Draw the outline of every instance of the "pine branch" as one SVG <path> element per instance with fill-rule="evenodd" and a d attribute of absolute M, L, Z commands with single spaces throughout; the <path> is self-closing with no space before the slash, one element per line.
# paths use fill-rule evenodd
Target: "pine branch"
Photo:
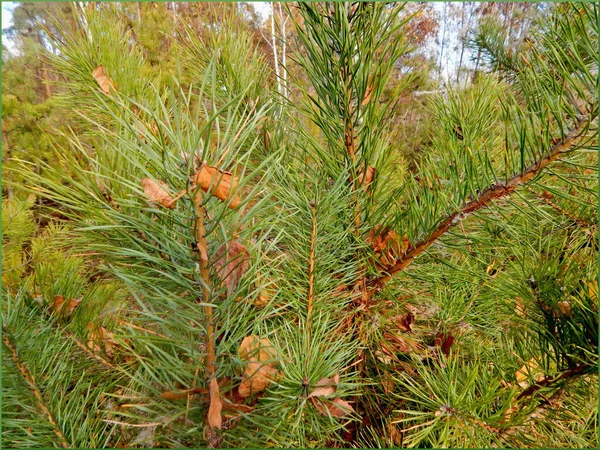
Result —
<path fill-rule="evenodd" d="M 37 385 L 33 376 L 25 366 L 21 362 L 18 357 L 18 355 L 14 346 L 7 335 L 5 330 L 2 337 L 3 342 L 10 351 L 13 361 L 21 373 L 28 385 L 32 394 L 35 398 L 38 406 L 41 411 L 46 417 L 48 421 L 52 424 L 53 430 L 59 441 L 59 445 L 64 448 L 72 448 L 72 446 L 67 440 L 60 429 L 52 414 L 46 406 L 40 390 Z"/>
<path fill-rule="evenodd" d="M 532 189 L 528 187 L 528 190 L 539 199 L 551 207 L 556 211 L 565 216 L 573 222 L 579 227 L 587 234 L 590 235 L 592 234 L 589 229 L 594 226 L 578 218 L 574 215 L 558 205 L 553 202 L 549 199 L 537 193 Z"/>
<path fill-rule="evenodd" d="M 204 313 L 206 317 L 206 346 L 207 352 L 205 363 L 211 388 L 209 389 L 210 403 L 207 418 L 207 423 L 208 447 L 217 447 L 218 440 L 215 434 L 214 428 L 221 428 L 221 402 L 219 388 L 215 378 L 215 361 L 216 357 L 214 327 L 214 319 L 212 306 L 210 304 L 210 292 L 209 290 L 210 282 L 208 254 L 208 249 L 204 219 L 205 210 L 202 205 L 203 199 L 202 189 L 198 189 L 194 202 L 197 216 L 196 223 L 196 230 L 197 248 L 200 260 L 200 270 L 203 281 L 203 291 Z"/>
<path fill-rule="evenodd" d="M 315 203 L 311 202 L 310 206 L 312 219 L 311 236 L 309 260 L 309 269 L 307 303 L 307 318 L 306 329 L 308 338 L 306 343 L 310 344 L 310 327 L 313 310 L 314 296 L 314 276 L 315 254 L 315 246 L 317 227 Z"/>
<path fill-rule="evenodd" d="M 594 368 L 590 364 L 581 363 L 555 377 L 546 377 L 541 380 L 534 383 L 521 392 L 517 398 L 517 400 L 532 396 L 532 395 L 543 387 L 551 385 L 559 381 L 574 378 L 586 374 L 589 370 Z"/>
<path fill-rule="evenodd" d="M 515 175 L 506 182 L 497 183 L 485 189 L 477 199 L 463 205 L 461 209 L 442 220 L 429 238 L 411 245 L 403 256 L 385 269 L 385 274 L 373 279 L 369 283 L 372 289 L 377 289 L 387 282 L 397 273 L 404 270 L 419 255 L 424 252 L 443 235 L 461 221 L 468 215 L 486 207 L 494 200 L 502 198 L 509 195 L 521 185 L 527 183 L 542 171 L 546 166 L 560 158 L 562 154 L 575 145 L 588 128 L 589 120 L 587 116 L 580 119 L 576 126 L 562 139 L 552 147 L 547 155 L 527 168 L 519 174 Z"/>

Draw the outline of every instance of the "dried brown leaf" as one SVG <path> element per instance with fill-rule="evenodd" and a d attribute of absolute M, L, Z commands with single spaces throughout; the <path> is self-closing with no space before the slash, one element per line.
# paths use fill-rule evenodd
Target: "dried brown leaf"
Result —
<path fill-rule="evenodd" d="M 222 281 L 222 285 L 226 286 L 229 294 L 235 291 L 240 280 L 243 275 L 248 269 L 250 261 L 250 257 L 249 253 L 244 245 L 235 240 L 233 240 L 228 243 L 223 244 L 215 253 L 215 265 L 217 269 L 217 274 Z"/>
<path fill-rule="evenodd" d="M 56 295 L 52 304 L 52 309 L 57 313 L 70 317 L 73 313 L 76 307 L 80 304 L 82 300 L 81 298 L 77 299 L 72 299 L 65 301 L 63 295 Z"/>
<path fill-rule="evenodd" d="M 414 314 L 410 311 L 406 313 L 396 316 L 392 318 L 392 322 L 399 328 L 404 331 L 412 332 L 412 326 L 414 322 L 415 318 Z"/>
<path fill-rule="evenodd" d="M 440 347 L 443 354 L 448 355 L 451 347 L 455 339 L 455 338 L 452 334 L 447 335 L 441 332 L 436 335 L 434 342 L 434 346 Z"/>
<path fill-rule="evenodd" d="M 168 186 L 162 181 L 157 182 L 149 178 L 142 178 L 141 183 L 144 190 L 144 193 L 151 201 L 156 202 L 165 207 L 169 209 L 174 209 L 176 200 L 167 192 Z"/>
<path fill-rule="evenodd" d="M 339 374 L 335 374 L 332 378 L 323 378 L 315 384 L 315 389 L 309 394 L 307 398 L 318 397 L 327 397 L 332 395 L 336 392 L 339 381 Z"/>
<path fill-rule="evenodd" d="M 200 169 L 196 172 L 192 178 L 192 183 L 196 186 L 200 187 L 203 191 L 208 193 L 218 198 L 223 201 L 227 201 L 230 197 L 232 193 L 237 187 L 238 183 L 238 179 L 228 172 L 223 171 L 215 167 L 209 166 L 202 162 Z M 229 204 L 230 209 L 238 206 L 240 202 L 240 198 L 237 194 Z"/>
<path fill-rule="evenodd" d="M 332 400 L 323 400 L 312 397 L 310 400 L 319 412 L 324 415 L 330 415 L 337 418 L 342 418 L 349 414 L 353 413 L 354 411 L 353 407 L 346 401 L 339 398 L 336 398 Z"/>
<path fill-rule="evenodd" d="M 98 83 L 104 93 L 109 94 L 111 93 L 111 89 L 115 91 L 117 90 L 114 82 L 108 74 L 104 66 L 100 65 L 94 69 L 92 74 L 94 78 Z"/>
<path fill-rule="evenodd" d="M 244 413 L 252 412 L 254 409 L 254 407 L 249 405 L 241 404 L 227 403 L 223 403 L 222 408 L 223 411 L 232 411 Z"/>
<path fill-rule="evenodd" d="M 268 339 L 250 335 L 245 338 L 240 345 L 238 352 L 240 359 L 246 362 L 246 366 L 244 370 L 242 382 L 238 388 L 238 393 L 242 398 L 246 398 L 252 394 L 261 392 L 267 388 L 273 380 L 280 378 L 281 374 L 275 369 L 276 361 L 274 361 L 276 354 L 274 349 Z"/>
<path fill-rule="evenodd" d="M 207 416 L 208 425 L 212 428 L 221 428 L 222 420 L 221 412 L 222 410 L 222 403 L 219 390 L 219 386 L 216 378 L 212 378 L 209 385 L 210 403 L 209 410 Z"/>

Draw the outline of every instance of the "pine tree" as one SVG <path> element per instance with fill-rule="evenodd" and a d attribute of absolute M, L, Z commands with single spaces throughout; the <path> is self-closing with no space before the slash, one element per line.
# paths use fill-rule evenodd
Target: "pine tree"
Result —
<path fill-rule="evenodd" d="M 201 41 L 191 30 L 181 36 L 182 79 L 165 86 L 122 28 L 106 34 L 114 12 L 109 8 L 83 11 L 78 27 L 64 22 L 53 63 L 74 95 L 67 99 L 88 123 L 92 147 L 75 133 L 56 149 L 56 161 L 44 163 L 41 177 L 23 161 L 17 175 L 27 180 L 25 189 L 54 202 L 67 222 L 33 238 L 29 229 L 6 236 L 15 261 L 23 261 L 29 241 L 32 265 L 20 285 L 4 287 L 3 313 L 4 388 L 3 437 L 4 446 L 311 447 L 425 447 L 554 446 L 593 447 L 597 446 L 597 170 L 598 8 L 592 3 L 553 5 L 550 18 L 535 25 L 519 48 L 505 48 L 497 30 L 483 30 L 476 41 L 491 64 L 490 76 L 432 101 L 432 146 L 413 175 L 398 166 L 393 106 L 411 82 L 409 74 L 391 84 L 396 62 L 409 52 L 403 6 L 380 3 L 299 3 L 293 15 L 300 52 L 294 57 L 310 84 L 295 87 L 301 95 L 290 102 L 274 93 L 265 76 L 268 63 L 255 52 L 241 52 L 238 42 L 252 42 L 250 32 L 231 19 Z M 16 206 L 21 222 L 29 220 L 26 206 Z M 41 411 L 44 422 L 32 422 Z"/>

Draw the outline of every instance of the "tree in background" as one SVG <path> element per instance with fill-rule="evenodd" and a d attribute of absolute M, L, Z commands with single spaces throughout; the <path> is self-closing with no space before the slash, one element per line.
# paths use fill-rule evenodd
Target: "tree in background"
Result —
<path fill-rule="evenodd" d="M 549 9 L 549 20 L 537 22 L 515 52 L 493 32 L 480 36 L 481 52 L 491 63 L 489 75 L 465 89 L 451 90 L 428 103 L 432 123 L 431 146 L 410 173 L 394 157 L 395 107 L 415 78 L 397 67 L 409 55 L 410 18 L 402 5 L 375 3 L 301 3 L 288 13 L 294 23 L 295 63 L 300 71 L 292 103 L 273 93 L 277 84 L 265 82 L 270 60 L 258 50 L 241 52 L 238 42 L 252 42 L 252 34 L 231 16 L 201 37 L 189 30 L 176 38 L 182 73 L 169 84 L 144 56 L 148 46 L 132 44 L 119 6 L 81 10 L 74 23 L 59 21 L 53 67 L 62 77 L 66 105 L 81 113 L 85 140 L 76 131 L 56 145 L 56 160 L 34 161 L 43 169 L 40 177 L 25 160 L 14 170 L 24 191 L 53 201 L 64 220 L 36 235 L 31 223 L 31 199 L 7 202 L 2 214 L 13 230 L 3 241 L 15 265 L 29 263 L 4 286 L 3 323 L 4 373 L 3 443 L 7 446 L 198 446 L 381 447 L 596 446 L 597 360 L 597 6 L 588 4 L 560 4 Z"/>

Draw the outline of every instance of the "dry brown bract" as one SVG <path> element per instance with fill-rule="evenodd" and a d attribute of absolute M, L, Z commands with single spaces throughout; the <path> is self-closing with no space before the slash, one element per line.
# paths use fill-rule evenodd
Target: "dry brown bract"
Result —
<path fill-rule="evenodd" d="M 219 386 L 216 378 L 212 378 L 209 385 L 210 400 L 210 404 L 209 409 L 207 416 L 208 425 L 212 428 L 221 428 L 222 420 L 221 412 L 223 407 L 222 402 L 220 397 Z"/>
<path fill-rule="evenodd" d="M 238 184 L 238 179 L 228 172 L 222 171 L 215 167 L 209 166 L 202 162 L 200 169 L 196 172 L 192 178 L 192 183 L 196 186 L 200 187 L 203 191 L 208 193 L 218 198 L 223 201 L 227 201 L 236 189 Z M 238 206 L 240 202 L 240 197 L 236 195 L 231 201 L 228 206 L 233 209 Z"/>

